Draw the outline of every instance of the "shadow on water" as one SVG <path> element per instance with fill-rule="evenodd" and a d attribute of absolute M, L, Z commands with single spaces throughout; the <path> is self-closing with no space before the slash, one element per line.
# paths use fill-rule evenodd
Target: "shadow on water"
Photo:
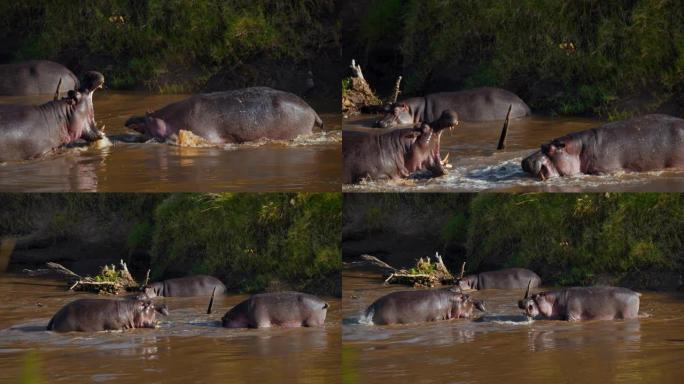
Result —
<path fill-rule="evenodd" d="M 43 158 L 29 161 L 0 163 L 0 191 L 14 192 L 109 191 L 115 192 L 236 191 L 338 191 L 341 179 L 340 114 L 320 113 L 324 123 L 324 130 L 290 141 L 265 141 L 220 147 L 182 147 L 152 142 L 141 143 L 140 136 L 125 129 L 124 123 L 129 117 L 141 115 L 187 97 L 187 95 L 156 95 L 137 92 L 122 92 L 104 91 L 93 96 L 98 125 L 106 125 L 106 133 L 113 145 L 100 148 L 77 145 L 62 149 Z M 50 98 L 39 97 L 0 97 L 0 103 L 41 104 Z"/>

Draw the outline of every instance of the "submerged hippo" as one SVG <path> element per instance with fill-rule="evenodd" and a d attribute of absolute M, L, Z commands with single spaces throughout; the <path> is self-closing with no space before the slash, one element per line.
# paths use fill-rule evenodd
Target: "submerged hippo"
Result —
<path fill-rule="evenodd" d="M 273 326 L 292 327 L 310 327 L 323 326 L 329 304 L 314 295 L 296 292 L 279 292 L 277 293 L 270 293 L 256 294 L 235 306 L 226 313 L 222 319 L 222 326 L 228 328 L 265 328 Z"/>
<path fill-rule="evenodd" d="M 10 64 L 0 65 L 0 95 L 14 96 L 44 94 L 50 94 L 54 92 L 56 86 L 60 81 L 64 89 L 77 89 L 79 84 L 77 77 L 68 69 L 62 65 L 51 61 L 37 60 L 23 62 Z"/>
<path fill-rule="evenodd" d="M 452 111 L 444 111 L 438 119 L 428 124 L 423 122 L 420 127 L 400 129 L 381 134 L 349 131 L 343 131 L 343 141 L 342 145 L 344 174 L 343 179 L 344 183 L 356 183 L 365 178 L 374 179 L 390 179 L 407 178 L 412 172 L 427 170 L 435 177 L 447 174 L 440 153 L 440 140 L 442 131 L 447 128 L 451 129 L 458 124 L 458 115 Z"/>
<path fill-rule="evenodd" d="M 215 292 L 217 294 L 223 294 L 226 290 L 225 285 L 218 279 L 214 277 L 205 275 L 190 276 L 170 279 L 159 282 L 151 283 L 144 287 L 142 294 L 137 297 L 142 298 L 153 298 L 158 296 L 167 297 L 209 296 Z"/>
<path fill-rule="evenodd" d="M 447 288 L 427 290 L 400 291 L 391 293 L 380 298 L 370 305 L 365 312 L 365 317 L 369 324 L 381 325 L 402 324 L 437 321 L 458 318 L 472 318 L 473 307 L 485 312 L 484 302 L 471 299 L 469 295 L 465 294 L 451 287 Z"/>
<path fill-rule="evenodd" d="M 533 318 L 540 316 L 544 318 L 566 320 L 570 321 L 591 320 L 637 319 L 641 294 L 625 288 L 604 286 L 602 287 L 574 287 L 553 291 L 538 293 L 530 297 L 528 288 L 523 299 L 518 302 L 519 308 L 524 310 L 526 315 Z"/>
<path fill-rule="evenodd" d="M 102 134 L 96 126 L 92 97 L 95 90 L 101 88 L 105 82 L 102 74 L 93 71 L 86 74 L 82 86 L 77 90 L 69 91 L 67 97 L 60 99 L 56 95 L 55 100 L 39 106 L 14 105 L 0 104 L 0 161 L 24 160 L 38 157 L 52 150 L 80 139 L 90 142 L 102 139 Z"/>
<path fill-rule="evenodd" d="M 653 114 L 627 120 L 612 122 L 596 128 L 570 134 L 553 140 L 549 143 L 542 145 L 540 150 L 522 160 L 523 170 L 543 180 L 559 176 L 570 176 L 580 174 L 603 174 L 621 171 L 650 171 L 684 167 L 684 119 L 660 114 Z"/>
<path fill-rule="evenodd" d="M 524 289 L 529 283 L 532 288 L 538 287 L 541 283 L 541 278 L 534 272 L 530 270 L 521 268 L 511 268 L 499 270 L 482 272 L 477 274 L 468 275 L 458 279 L 458 286 L 463 290 L 500 289 Z"/>
<path fill-rule="evenodd" d="M 530 109 L 523 100 L 511 92 L 498 88 L 484 87 L 464 91 L 436 93 L 421 97 L 415 97 L 404 100 L 389 106 L 386 114 L 381 121 L 376 122 L 376 127 L 387 128 L 403 124 L 413 124 L 432 121 L 438 117 L 444 110 L 452 110 L 458 113 L 459 118 L 463 121 L 481 121 L 502 120 L 506 118 L 507 112 L 511 106 L 510 118 L 516 118 L 530 115 Z"/>
<path fill-rule="evenodd" d="M 169 105 L 144 117 L 132 117 L 125 123 L 126 127 L 161 141 L 178 134 L 181 129 L 189 131 L 213 143 L 242 143 L 262 138 L 288 140 L 303 134 L 311 134 L 313 127 L 322 127 L 322 121 L 316 112 L 302 99 L 294 94 L 265 87 L 254 87 L 244 89 L 195 95 L 183 100 Z"/>
<path fill-rule="evenodd" d="M 142 300 L 118 300 L 96 299 L 78 299 L 64 306 L 54 315 L 47 326 L 47 330 L 59 332 L 69 332 L 73 331 L 88 332 L 111 330 L 120 330 L 136 328 L 154 328 L 156 324 L 156 313 L 158 312 L 168 317 L 168 310 L 166 306 L 156 307 L 153 302 Z"/>

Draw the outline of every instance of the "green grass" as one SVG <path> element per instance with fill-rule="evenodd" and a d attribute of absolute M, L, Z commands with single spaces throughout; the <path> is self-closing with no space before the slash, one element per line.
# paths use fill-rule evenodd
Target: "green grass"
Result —
<path fill-rule="evenodd" d="M 59 61 L 79 70 L 98 69 L 105 74 L 108 86 L 114 89 L 144 88 L 162 93 L 177 93 L 197 88 L 213 74 L 224 68 L 232 68 L 257 57 L 266 57 L 272 60 L 286 59 L 302 63 L 315 60 L 323 48 L 328 50 L 337 27 L 329 25 L 328 19 L 335 5 L 332 0 L 272 1 L 267 2 L 243 0 L 226 1 L 220 0 L 107 0 L 88 2 L 60 1 L 0 2 L 0 38 L 7 43 L 0 50 L 0 57 L 15 61 L 34 59 L 50 59 Z"/>
<path fill-rule="evenodd" d="M 563 114 L 600 114 L 616 100 L 638 94 L 645 90 L 664 98 L 680 93 L 684 86 L 684 8 L 678 2 L 657 0 L 620 1 L 526 0 L 509 1 L 489 0 L 472 1 L 464 0 L 411 0 L 404 2 L 393 0 L 374 0 L 365 15 L 358 35 L 362 51 L 393 48 L 402 63 L 396 68 L 397 73 L 387 73 L 388 79 L 403 74 L 406 94 L 422 93 L 436 74 L 447 73 L 456 78 L 462 87 L 493 86 L 505 87 L 515 91 L 531 103 L 533 108 Z"/>

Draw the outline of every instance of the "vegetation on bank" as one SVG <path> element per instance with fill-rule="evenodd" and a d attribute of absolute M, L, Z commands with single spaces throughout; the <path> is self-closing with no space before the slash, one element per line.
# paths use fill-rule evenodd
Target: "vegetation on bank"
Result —
<path fill-rule="evenodd" d="M 88 254 L 73 254 L 74 259 L 84 260 L 97 253 L 98 242 L 117 242 L 121 253 L 113 263 L 123 258 L 141 274 L 151 267 L 153 280 L 200 273 L 214 275 L 222 279 L 230 289 L 248 292 L 268 290 L 291 289 L 329 295 L 341 295 L 340 267 L 341 193 L 234 194 L 0 194 L 0 234 L 18 236 L 40 233 L 42 247 L 88 236 Z"/>
<path fill-rule="evenodd" d="M 367 236 L 376 236 L 383 227 L 375 223 L 385 223 L 384 228 L 392 228 L 392 220 L 407 210 L 417 209 L 443 212 L 424 217 L 400 228 L 402 238 L 410 237 L 419 242 L 429 237 L 432 233 L 426 233 L 426 220 L 437 221 L 442 230 L 439 240 L 431 240 L 422 246 L 424 252 L 415 255 L 416 259 L 438 251 L 445 254 L 445 260 L 450 270 L 458 270 L 462 261 L 467 261 L 466 273 L 512 267 L 530 268 L 540 274 L 546 284 L 571 285 L 584 285 L 602 283 L 631 286 L 637 288 L 671 288 L 681 286 L 681 277 L 684 273 L 684 195 L 675 193 L 536 194 L 484 194 L 458 194 L 418 194 L 406 200 L 400 195 L 387 194 L 355 197 L 353 204 L 345 205 L 345 210 L 363 209 L 367 218 Z M 392 265 L 393 261 L 389 254 L 384 261 Z"/>
<path fill-rule="evenodd" d="M 373 0 L 364 13 L 356 43 L 358 52 L 366 52 L 367 67 L 374 67 L 383 79 L 369 79 L 372 85 L 377 80 L 388 86 L 400 74 L 404 76 L 404 87 L 407 94 L 423 93 L 445 85 L 456 89 L 483 86 L 499 86 L 515 91 L 535 109 L 564 114 L 600 114 L 610 117 L 624 117 L 631 101 L 646 110 L 653 110 L 669 99 L 684 107 L 684 7 L 677 1 L 650 0 L 558 1 L 523 0 L 511 1 L 489 0 L 474 1 L 462 0 Z"/>
<path fill-rule="evenodd" d="M 0 2 L 0 38 L 4 42 L 0 52 L 0 61 L 16 61 L 32 59 L 54 59 L 78 70 L 98 69 L 104 73 L 112 89 L 146 89 L 156 91 L 174 92 L 200 89 L 213 74 L 223 69 L 232 69 L 254 60 L 266 58 L 270 61 L 286 60 L 290 62 L 311 64 L 325 51 L 335 47 L 336 26 L 330 19 L 335 6 L 332 0 L 275 1 L 223 0 L 109 0 L 80 2 L 31 0 L 19 2 Z"/>
<path fill-rule="evenodd" d="M 599 282 L 617 283 L 621 282 L 639 286 L 650 285 L 654 274 L 673 273 L 683 274 L 684 270 L 684 199 L 682 194 L 622 193 L 618 194 L 561 194 L 505 195 L 481 194 L 473 200 L 470 210 L 470 222 L 466 244 L 468 262 L 479 268 L 523 266 L 535 270 L 547 281 L 565 285 L 584 285 Z"/>

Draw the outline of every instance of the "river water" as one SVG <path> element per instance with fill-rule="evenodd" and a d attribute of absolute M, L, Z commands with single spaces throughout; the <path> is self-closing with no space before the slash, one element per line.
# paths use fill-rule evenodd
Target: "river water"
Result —
<path fill-rule="evenodd" d="M 487 290 L 470 293 L 473 297 L 485 300 L 487 309 L 480 322 L 462 319 L 414 325 L 374 326 L 356 324 L 359 315 L 377 298 L 394 291 L 412 289 L 405 286 L 383 286 L 381 276 L 355 271 L 344 271 L 343 276 L 343 340 L 342 373 L 344 380 L 368 383 L 404 382 L 409 383 L 557 383 L 681 383 L 684 374 L 684 293 L 642 292 L 640 312 L 646 317 L 637 320 L 576 322 L 527 320 L 516 306 L 524 291 Z"/>
<path fill-rule="evenodd" d="M 524 118 L 511 120 L 508 131 L 506 148 L 500 152 L 496 149 L 503 122 L 461 122 L 453 131 L 443 131 L 441 138 L 441 153 L 443 158 L 448 153 L 451 166 L 448 176 L 437 178 L 413 178 L 408 180 L 367 182 L 359 185 L 344 185 L 343 191 L 353 192 L 357 191 L 442 192 L 475 192 L 479 191 L 522 192 L 538 191 L 553 192 L 631 192 L 667 192 L 684 190 L 684 170 L 640 173 L 622 173 L 611 175 L 584 175 L 541 181 L 526 174 L 520 165 L 522 159 L 540 148 L 541 144 L 566 134 L 599 126 L 606 122 L 594 119 L 571 117 L 550 117 L 532 116 Z M 381 132 L 387 131 L 372 127 L 372 123 L 381 117 L 368 115 L 345 120 L 342 127 L 346 130 Z"/>
<path fill-rule="evenodd" d="M 196 382 L 323 383 L 338 382 L 340 373 L 340 299 L 325 298 L 330 305 L 325 326 L 320 328 L 278 328 L 255 330 L 222 328 L 219 321 L 229 308 L 245 299 L 246 295 L 228 295 L 215 298 L 213 314 L 206 316 L 207 298 L 166 298 L 154 299 L 169 305 L 170 317 L 162 318 L 159 329 L 142 329 L 120 332 L 75 333 L 60 334 L 46 331 L 45 327 L 54 313 L 65 304 L 77 298 L 96 296 L 92 294 L 67 292 L 63 282 L 12 274 L 0 274 L 0 382 L 19 382 L 18 378 L 38 377 L 43 382 L 183 383 Z"/>
<path fill-rule="evenodd" d="M 97 124 L 106 126 L 106 133 L 114 145 L 102 148 L 82 147 L 62 149 L 41 159 L 19 162 L 0 163 L 0 192 L 50 192 L 73 191 L 125 192 L 256 191 L 338 191 L 341 183 L 341 155 L 340 114 L 318 112 L 324 121 L 324 130 L 287 142 L 267 141 L 209 148 L 183 147 L 153 142 L 143 143 L 130 142 L 138 135 L 124 127 L 124 123 L 130 116 L 139 116 L 184 98 L 189 95 L 156 95 L 139 92 L 118 92 L 106 90 L 95 92 L 94 103 Z M 0 97 L 0 103 L 29 104 L 41 104 L 49 100 L 49 95 L 28 97 Z"/>

